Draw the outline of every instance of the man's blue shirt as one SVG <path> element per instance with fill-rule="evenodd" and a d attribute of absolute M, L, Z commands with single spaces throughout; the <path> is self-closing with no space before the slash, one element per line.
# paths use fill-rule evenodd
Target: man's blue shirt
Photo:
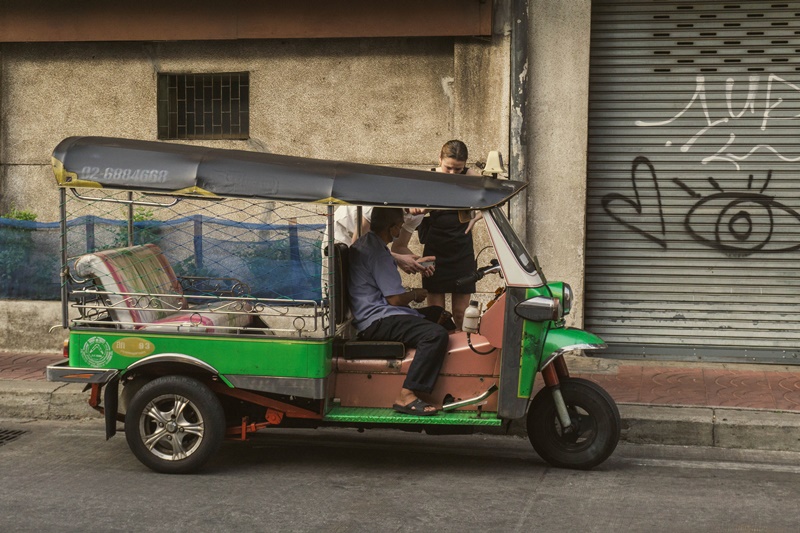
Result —
<path fill-rule="evenodd" d="M 370 231 L 358 239 L 351 247 L 349 253 L 349 292 L 351 308 L 354 317 L 353 324 L 360 333 L 377 320 L 394 315 L 408 315 L 422 317 L 416 310 L 403 306 L 392 306 L 387 301 L 385 297 L 406 293 L 396 263 L 386 245 L 376 233 Z"/>

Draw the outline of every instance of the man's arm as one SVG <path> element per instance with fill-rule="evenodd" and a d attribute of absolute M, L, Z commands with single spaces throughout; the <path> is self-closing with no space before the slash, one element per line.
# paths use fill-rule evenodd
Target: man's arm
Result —
<path fill-rule="evenodd" d="M 387 303 L 393 306 L 408 306 L 413 301 L 419 303 L 423 301 L 427 298 L 428 291 L 425 289 L 415 288 L 400 294 L 386 296 Z"/>
<path fill-rule="evenodd" d="M 404 220 L 399 237 L 392 243 L 392 252 L 396 254 L 414 255 L 408 247 L 412 235 L 422 222 L 424 217 L 429 210 L 417 208 L 409 208 L 407 213 L 404 216 Z"/>
<path fill-rule="evenodd" d="M 411 234 L 409 231 L 402 227 L 399 237 L 393 242 L 391 246 L 391 250 L 393 255 L 414 255 L 408 247 L 410 242 Z"/>
<path fill-rule="evenodd" d="M 426 278 L 433 274 L 434 270 L 433 266 L 426 267 L 421 264 L 424 261 L 435 261 L 435 256 L 429 256 L 420 258 L 418 255 L 412 253 L 408 246 L 411 238 L 411 233 L 403 227 L 398 238 L 393 242 L 391 248 L 391 252 L 400 269 L 409 274 L 422 273 Z"/>

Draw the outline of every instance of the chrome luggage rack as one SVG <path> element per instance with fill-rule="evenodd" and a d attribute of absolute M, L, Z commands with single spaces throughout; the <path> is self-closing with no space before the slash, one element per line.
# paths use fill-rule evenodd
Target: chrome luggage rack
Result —
<path fill-rule="evenodd" d="M 248 326 L 213 325 L 214 333 L 241 334 L 260 334 L 280 336 L 319 338 L 325 336 L 329 319 L 329 308 L 324 303 L 313 300 L 293 300 L 255 297 L 244 295 L 239 291 L 222 290 L 217 293 L 204 292 L 199 295 L 185 293 L 182 297 L 187 304 L 184 308 L 174 305 L 176 294 L 163 294 L 103 291 L 93 286 L 87 286 L 71 291 L 71 308 L 77 310 L 77 317 L 70 319 L 74 327 L 113 327 L 119 329 L 155 330 L 169 328 L 170 331 L 195 332 L 204 327 L 203 316 L 222 313 L 230 315 L 246 315 L 253 317 Z M 129 311 L 143 309 L 156 309 L 174 313 L 182 312 L 190 316 L 184 323 L 164 323 L 123 321 L 115 318 L 116 311 Z M 117 296 L 121 300 L 117 303 L 111 303 L 109 296 Z M 246 286 L 239 284 L 239 289 Z"/>

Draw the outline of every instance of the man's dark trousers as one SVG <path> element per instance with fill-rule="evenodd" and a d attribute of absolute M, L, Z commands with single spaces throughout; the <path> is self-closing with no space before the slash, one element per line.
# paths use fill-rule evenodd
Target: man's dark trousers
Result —
<path fill-rule="evenodd" d="M 359 339 L 381 341 L 393 341 L 402 342 L 407 347 L 416 347 L 416 353 L 408 371 L 403 387 L 416 392 L 431 392 L 437 379 L 446 353 L 449 334 L 443 326 L 420 317 L 404 314 L 402 315 L 392 315 L 376 321 L 358 335 Z"/>

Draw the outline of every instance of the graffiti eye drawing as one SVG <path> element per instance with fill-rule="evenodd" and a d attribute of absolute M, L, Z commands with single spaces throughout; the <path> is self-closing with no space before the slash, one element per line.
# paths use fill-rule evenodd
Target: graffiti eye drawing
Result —
<path fill-rule="evenodd" d="M 752 192 L 752 174 L 748 182 L 748 192 L 725 192 L 713 178 L 708 178 L 709 183 L 719 192 L 703 197 L 677 178 L 672 179 L 676 184 L 692 196 L 699 199 L 691 208 L 685 217 L 684 224 L 687 231 L 694 239 L 706 246 L 728 254 L 748 255 L 758 251 L 763 252 L 788 252 L 800 248 L 797 238 L 800 227 L 800 215 L 794 210 L 776 201 L 774 197 L 763 194 L 769 183 L 771 176 L 770 170 L 764 185 L 759 192 Z"/>

